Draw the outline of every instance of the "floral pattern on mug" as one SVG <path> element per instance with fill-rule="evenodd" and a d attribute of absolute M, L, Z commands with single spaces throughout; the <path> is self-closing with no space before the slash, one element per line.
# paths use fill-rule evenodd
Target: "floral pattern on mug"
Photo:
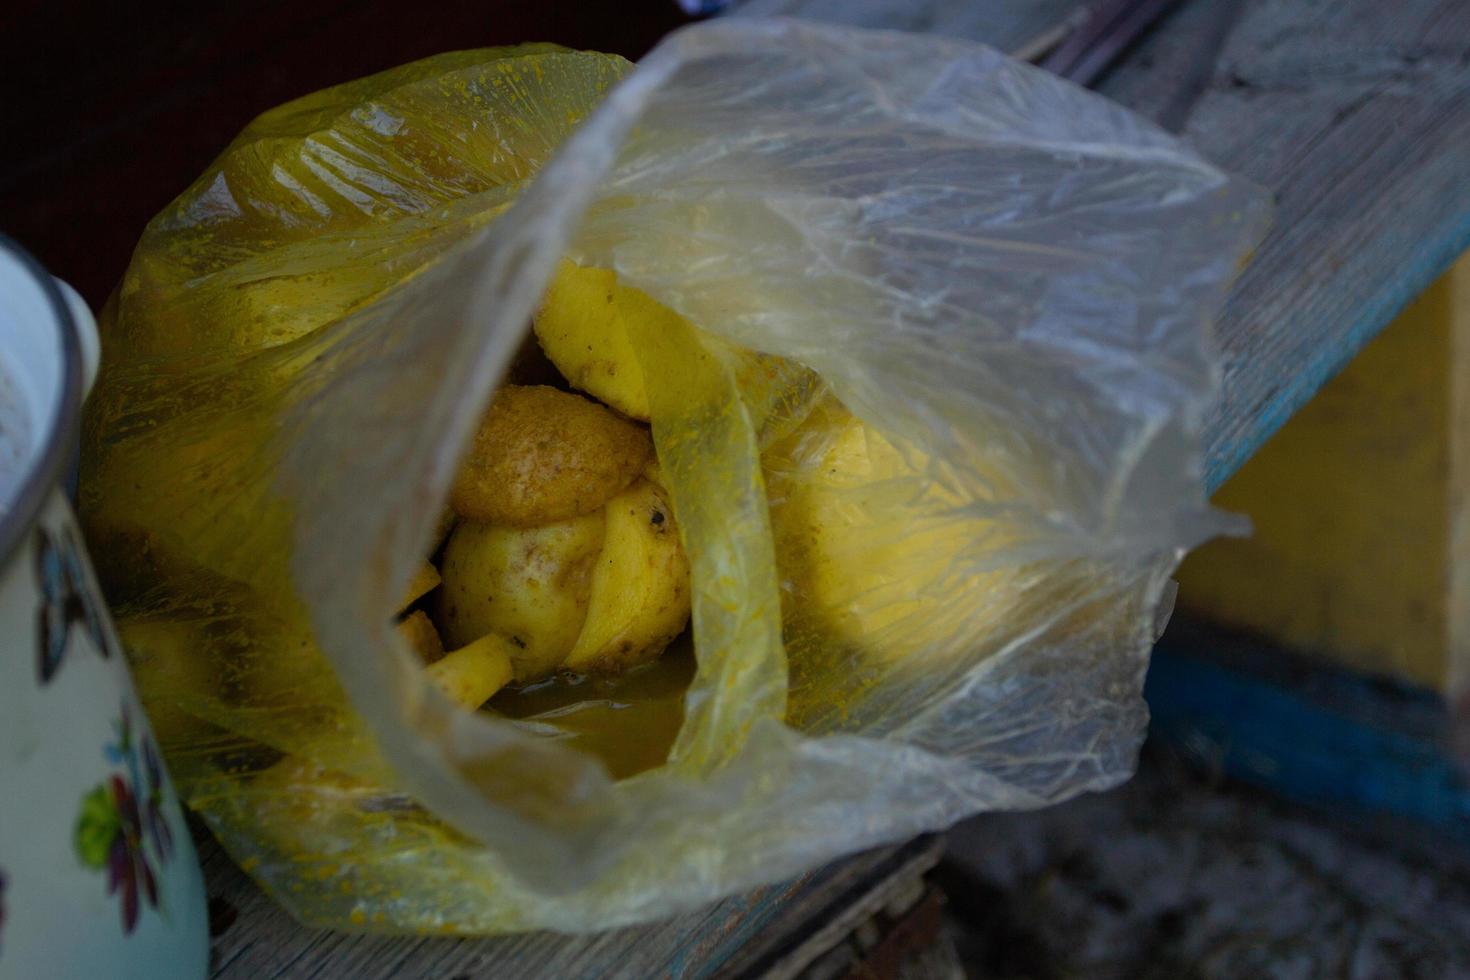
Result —
<path fill-rule="evenodd" d="M 43 602 L 38 612 L 38 672 L 42 684 L 49 682 L 64 660 L 72 624 L 81 623 L 101 656 L 108 659 L 112 653 L 110 636 L 105 627 L 98 600 L 90 590 L 81 557 L 82 552 L 71 529 L 67 527 L 57 535 L 38 525 L 35 536 L 35 567 L 39 589 Z"/>
<path fill-rule="evenodd" d="M 83 797 L 74 830 L 74 845 L 81 862 L 90 869 L 107 871 L 107 894 L 119 896 L 124 934 L 131 934 L 137 923 L 141 909 L 140 898 L 150 907 L 161 910 L 156 869 L 167 863 L 173 851 L 173 834 L 164 815 L 164 776 L 157 749 L 147 734 L 134 735 L 127 703 L 114 727 L 118 738 L 103 749 L 108 761 L 125 769 L 124 773 L 111 775 Z"/>

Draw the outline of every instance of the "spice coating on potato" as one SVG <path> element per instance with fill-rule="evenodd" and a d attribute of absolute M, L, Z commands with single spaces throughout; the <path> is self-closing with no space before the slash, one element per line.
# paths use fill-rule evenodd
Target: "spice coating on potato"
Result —
<path fill-rule="evenodd" d="M 523 527 L 553 523 L 595 511 L 632 483 L 654 455 L 649 432 L 604 407 L 578 395 L 543 386 L 509 386 L 498 392 L 479 428 L 451 491 L 451 504 L 460 517 L 477 522 Z"/>

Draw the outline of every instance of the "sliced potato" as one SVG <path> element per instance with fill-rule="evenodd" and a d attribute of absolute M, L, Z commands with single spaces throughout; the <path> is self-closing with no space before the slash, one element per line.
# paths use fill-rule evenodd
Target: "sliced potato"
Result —
<path fill-rule="evenodd" d="M 690 614 L 690 566 L 681 544 L 671 508 L 663 491 L 653 482 L 641 479 L 607 504 L 604 542 L 591 582 L 585 623 L 564 663 L 567 668 L 578 671 L 617 671 L 655 658 L 684 627 Z"/>
<path fill-rule="evenodd" d="M 594 565 L 603 546 L 605 520 L 601 511 L 560 523 L 524 529 L 461 521 L 446 546 L 441 567 L 444 582 L 437 609 L 440 626 L 450 647 L 465 645 L 488 633 L 499 633 L 512 645 L 516 680 L 527 681 L 553 672 L 573 646 L 586 615 Z"/>
<path fill-rule="evenodd" d="M 422 610 L 414 612 L 397 625 L 397 631 L 413 651 L 426 663 L 431 663 L 441 658 L 444 654 L 443 643 L 433 623 Z"/>
<path fill-rule="evenodd" d="M 466 520 L 522 527 L 549 524 L 593 512 L 635 479 L 653 455 L 652 441 L 646 429 L 581 396 L 548 387 L 507 386 L 498 393 L 481 424 L 450 494 L 454 511 Z"/>
<path fill-rule="evenodd" d="M 546 356 L 574 387 L 586 392 L 632 418 L 648 421 L 652 415 L 646 378 L 630 337 L 640 335 L 664 336 L 689 328 L 685 319 L 644 292 L 621 283 L 612 270 L 579 266 L 564 258 L 533 320 L 534 332 Z M 741 351 L 731 360 L 752 420 L 757 426 L 762 448 L 785 436 L 797 425 L 826 390 L 818 375 L 796 362 L 765 353 Z"/>
<path fill-rule="evenodd" d="M 653 303 L 645 294 L 619 285 L 616 275 L 610 270 L 579 266 L 564 258 L 533 320 L 533 329 L 547 357 L 573 386 L 589 393 L 631 417 L 647 421 L 651 413 L 642 370 L 628 338 L 625 317 L 645 312 L 637 297 Z"/>
<path fill-rule="evenodd" d="M 477 709 L 511 680 L 513 673 L 511 655 L 516 649 L 506 638 L 495 634 L 488 634 L 461 648 L 448 653 L 425 669 L 429 677 L 447 697 L 470 710 Z"/>

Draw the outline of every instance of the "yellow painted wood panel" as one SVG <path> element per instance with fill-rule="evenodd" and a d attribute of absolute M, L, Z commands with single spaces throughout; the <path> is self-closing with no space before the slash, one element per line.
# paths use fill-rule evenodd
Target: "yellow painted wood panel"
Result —
<path fill-rule="evenodd" d="M 1470 582 L 1464 560 L 1455 563 L 1451 535 L 1452 514 L 1463 513 L 1464 464 L 1467 409 L 1454 384 L 1466 356 L 1464 337 L 1470 334 L 1470 259 L 1465 259 L 1415 301 L 1223 486 L 1214 500 L 1221 507 L 1249 515 L 1256 527 L 1251 539 L 1214 541 L 1191 555 L 1180 569 L 1180 608 L 1370 672 L 1389 674 L 1442 690 L 1449 671 L 1451 636 L 1465 637 Z M 1455 528 L 1461 540 L 1470 533 L 1461 521 Z"/>
<path fill-rule="evenodd" d="M 1456 725 L 1461 756 L 1470 760 L 1470 253 L 1460 259 L 1449 275 L 1451 294 L 1451 419 L 1449 433 L 1450 476 L 1449 507 L 1449 617 L 1448 659 L 1446 685 L 1458 717 Z"/>

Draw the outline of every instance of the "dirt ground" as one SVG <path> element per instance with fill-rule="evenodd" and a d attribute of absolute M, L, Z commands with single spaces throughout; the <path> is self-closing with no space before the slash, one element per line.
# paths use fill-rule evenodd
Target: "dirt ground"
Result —
<path fill-rule="evenodd" d="M 1088 796 L 1040 813 L 985 815 L 954 828 L 942 874 L 959 951 L 969 975 L 984 980 L 1051 980 L 1055 978 L 1352 978 L 1356 980 L 1470 977 L 1470 847 L 1418 826 L 1384 826 L 1301 808 L 1251 789 L 1209 778 L 1187 768 L 1164 749 L 1149 748 L 1135 780 L 1110 793 Z"/>

